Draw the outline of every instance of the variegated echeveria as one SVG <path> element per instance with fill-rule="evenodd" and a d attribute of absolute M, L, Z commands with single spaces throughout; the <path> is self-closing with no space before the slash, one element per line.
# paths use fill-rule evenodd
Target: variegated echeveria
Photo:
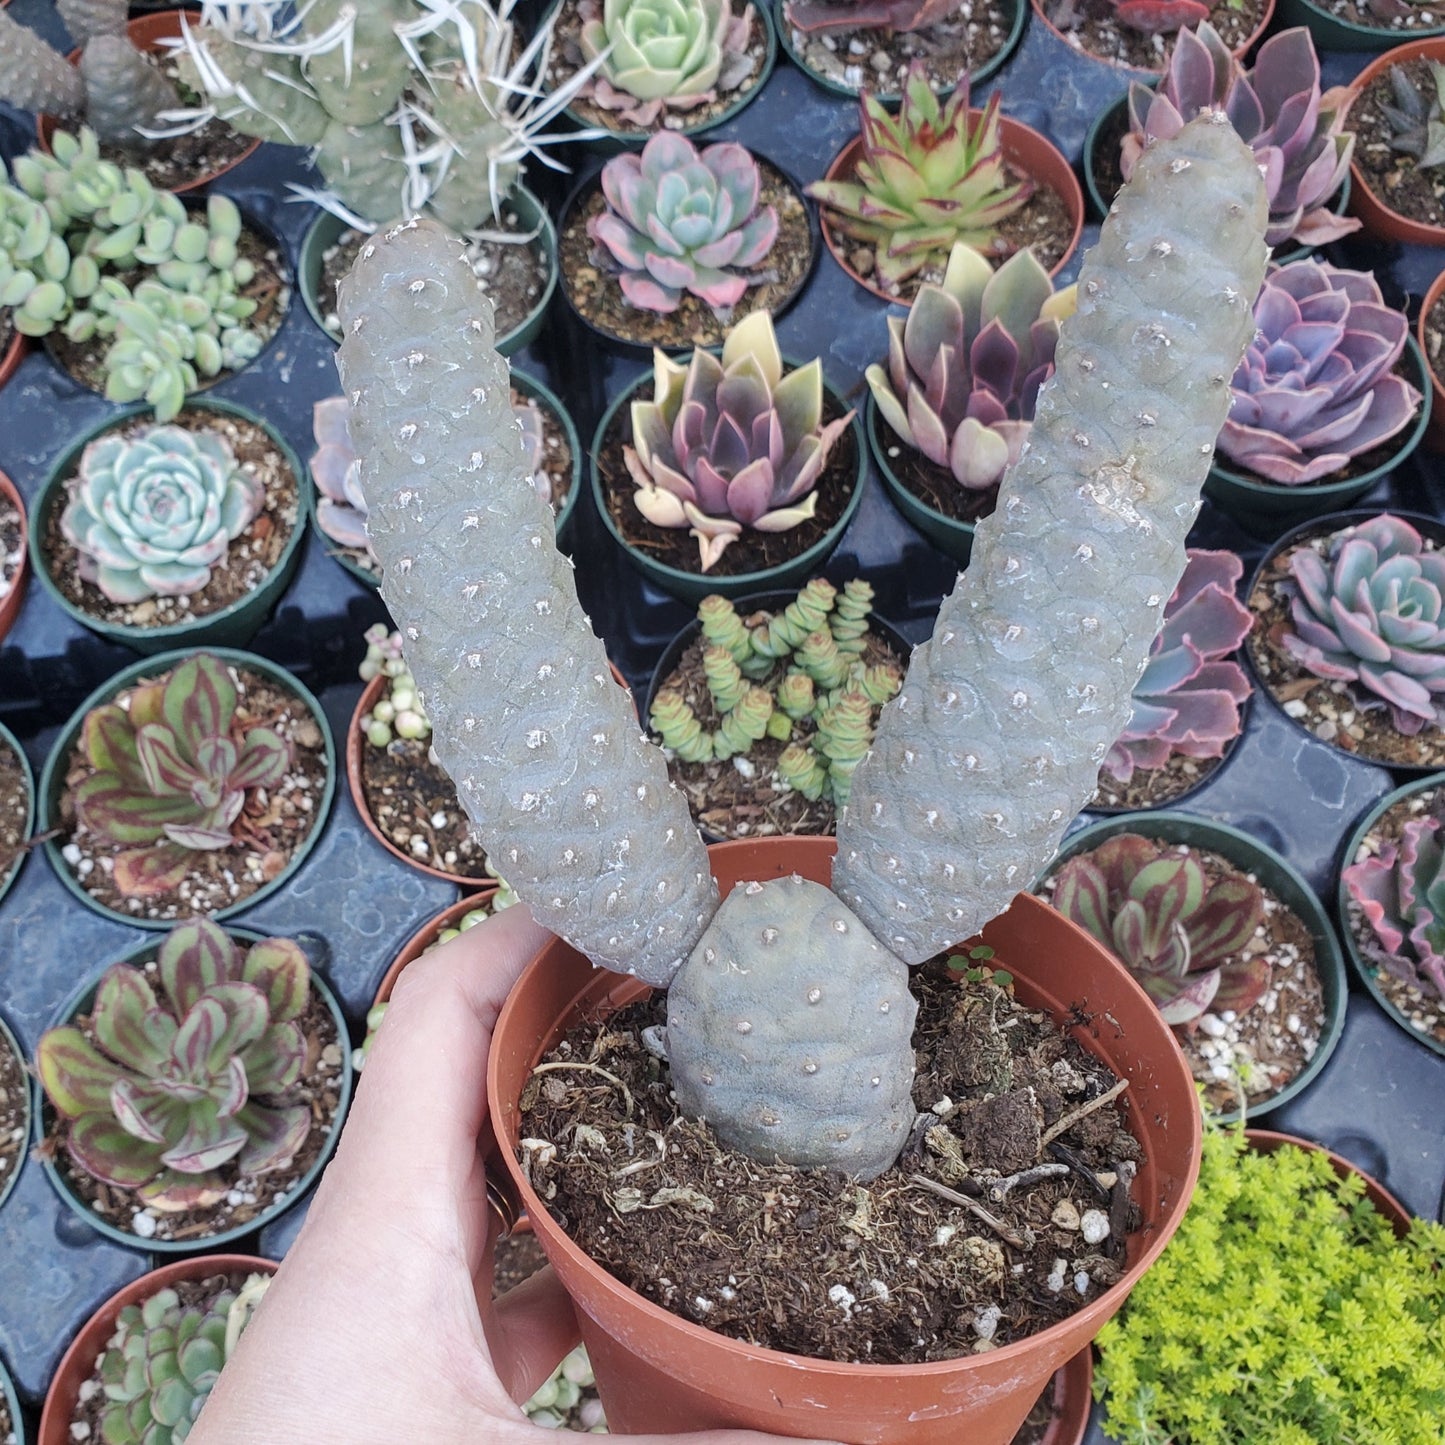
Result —
<path fill-rule="evenodd" d="M 310 1108 L 290 1097 L 303 1072 L 308 1044 L 298 1021 L 309 1003 L 311 973 L 300 945 L 284 937 L 240 945 L 210 920 L 195 920 L 172 929 L 160 945 L 154 974 L 130 964 L 116 964 L 101 977 L 86 1024 L 71 1023 L 45 1032 L 37 1049 L 37 1070 L 48 1098 L 64 1123 L 64 1145 L 77 1166 L 102 1183 L 133 1190 L 152 1208 L 181 1210 L 214 1204 L 230 1187 L 220 1170 L 231 1163 L 240 1174 L 255 1176 L 289 1166 L 311 1130 Z"/>
<path fill-rule="evenodd" d="M 757 310 L 727 333 L 720 359 L 699 347 L 684 367 L 659 350 L 654 353 L 654 396 L 631 404 L 632 443 L 624 447 L 625 462 L 636 486 L 634 500 L 641 514 L 658 527 L 688 528 L 699 544 L 702 571 L 707 572 L 743 530 L 786 531 L 813 517 L 817 500 L 814 490 L 837 440 L 851 422 L 852 412 L 824 423 L 822 367 L 817 358 L 786 375 L 769 313 Z"/>
<path fill-rule="evenodd" d="M 604 250 L 626 299 L 635 307 L 664 314 L 675 311 L 685 293 L 695 295 L 720 313 L 736 305 L 751 282 L 747 270 L 763 262 L 777 238 L 778 218 L 773 206 L 759 207 L 761 177 L 757 163 L 743 146 L 730 141 L 697 149 L 686 137 L 664 130 L 651 138 L 638 156 L 624 151 L 603 166 L 601 182 L 607 208 L 587 222 L 588 233 Z"/>

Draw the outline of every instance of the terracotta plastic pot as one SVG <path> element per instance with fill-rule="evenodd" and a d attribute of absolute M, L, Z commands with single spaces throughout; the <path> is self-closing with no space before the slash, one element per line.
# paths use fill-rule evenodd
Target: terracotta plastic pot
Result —
<path fill-rule="evenodd" d="M 1286 1133 L 1251 1128 L 1245 1131 L 1251 1147 L 1262 1153 L 1270 1153 L 1286 1145 L 1293 1145 L 1301 1149 L 1326 1154 L 1336 1174 L 1342 1179 L 1354 1174 L 1364 1182 L 1366 1196 L 1375 1209 L 1389 1220 L 1397 1237 L 1403 1237 L 1412 1227 L 1414 1217 L 1383 1184 L 1344 1157 L 1313 1141 Z"/>
<path fill-rule="evenodd" d="M 999 116 L 1002 150 L 1010 168 L 1056 193 L 1064 201 L 1072 230 L 1064 252 L 1049 272 L 1056 276 L 1073 255 L 1082 234 L 1085 215 L 1084 194 L 1073 168 L 1061 152 L 1043 134 L 1006 115 Z M 880 299 L 897 304 L 907 304 L 907 297 L 892 293 L 860 275 L 846 262 L 845 248 L 849 239 L 829 225 L 827 207 L 822 207 L 822 232 L 827 246 L 840 267 L 858 284 Z M 825 175 L 826 181 L 853 179 L 864 149 L 861 136 L 854 136 L 834 158 Z M 975 125 L 981 120 L 982 110 L 969 110 L 970 123 Z"/>
<path fill-rule="evenodd" d="M 1352 183 L 1351 212 L 1361 219 L 1366 233 L 1377 238 L 1409 244 L 1440 247 L 1445 244 L 1445 226 L 1430 225 L 1409 218 L 1390 208 L 1371 188 L 1356 159 L 1351 160 Z M 1395 45 L 1364 66 L 1350 86 L 1350 110 L 1354 109 L 1373 82 L 1387 75 L 1390 67 L 1419 59 L 1445 61 L 1445 32 Z M 1391 44 L 1399 38 L 1397 33 L 1389 36 Z M 1347 114 L 1346 125 L 1352 124 Z"/>
<path fill-rule="evenodd" d="M 1092 1346 L 1086 1346 L 1055 1373 L 1050 1387 L 1055 1414 L 1039 1445 L 1080 1445 L 1088 1428 L 1092 1403 L 1093 1355 Z"/>
<path fill-rule="evenodd" d="M 183 10 L 171 9 L 138 16 L 127 23 L 127 35 L 136 48 L 148 54 L 163 54 L 170 49 L 164 42 L 180 36 Z M 173 188 L 175 194 L 182 194 L 200 189 L 238 166 L 258 149 L 261 143 L 259 139 L 251 139 L 246 148 L 225 164 Z M 46 154 L 50 154 L 52 137 L 59 124 L 55 117 L 41 113 L 36 118 L 38 147 Z M 72 65 L 79 65 L 81 52 L 77 49 L 67 57 Z M 193 13 L 190 17 L 193 24 L 197 18 Z"/>
<path fill-rule="evenodd" d="M 1418 38 L 1445 33 L 1445 27 L 1418 28 L 1405 32 L 1389 27 L 1365 26 L 1346 20 L 1307 0 L 1278 0 L 1277 11 L 1280 24 L 1277 28 L 1299 25 L 1308 27 L 1318 51 L 1376 52 L 1386 50 L 1398 44 L 1405 35 Z"/>
<path fill-rule="evenodd" d="M 500 1016 L 491 1051 L 488 1082 L 491 1115 L 507 1170 L 558 1277 L 573 1299 L 611 1428 L 621 1432 L 645 1432 L 737 1427 L 825 1438 L 862 1445 L 1007 1445 L 1055 1370 L 1085 1347 L 1162 1250 L 1183 1216 L 1199 1167 L 1201 1116 L 1183 1057 L 1151 1001 L 1105 950 L 1043 903 L 1024 895 L 982 932 L 1028 1004 L 1046 1009 L 1131 1085 L 1124 1098 L 1130 1127 L 1143 1142 L 1145 1156 L 1135 1189 L 1144 1224 L 1130 1239 L 1125 1277 L 1063 1321 L 991 1352 L 913 1366 L 858 1365 L 808 1359 L 752 1346 L 714 1333 L 646 1301 L 597 1267 L 551 1218 L 516 1163 L 521 1093 L 536 1062 L 581 1013 L 603 1014 L 649 993 L 637 980 L 599 971 L 558 939 L 542 950 L 520 979 Z M 708 851 L 723 892 L 741 881 L 801 874 L 825 883 L 831 876 L 833 840 L 783 838 L 719 844 Z M 1088 1029 L 1073 1023 L 1073 1003 L 1094 1013 Z"/>
<path fill-rule="evenodd" d="M 1163 62 L 1157 67 L 1144 68 L 1131 66 L 1108 57 L 1093 54 L 1074 42 L 1049 19 L 1042 0 L 1030 0 L 1036 21 L 1074 55 L 1083 57 L 1098 64 L 1107 66 L 1123 75 L 1144 77 L 1158 74 L 1163 68 Z M 1276 0 L 1269 0 L 1256 27 L 1232 53 L 1237 57 L 1245 55 L 1263 34 L 1275 12 Z"/>
<path fill-rule="evenodd" d="M 1436 454 L 1445 452 L 1445 386 L 1436 370 L 1436 360 L 1432 359 L 1427 331 L 1427 324 L 1431 311 L 1445 294 L 1445 270 L 1431 284 L 1423 300 L 1416 327 L 1416 341 L 1428 376 L 1431 398 L 1430 415 L 1422 443 L 1424 450 Z M 1445 351 L 1438 357 L 1438 364 L 1445 368 Z"/>
<path fill-rule="evenodd" d="M 0 388 L 4 387 L 18 368 L 27 350 L 27 338 L 16 331 L 0 359 Z"/>
<path fill-rule="evenodd" d="M 277 1263 L 256 1256 L 222 1253 L 173 1262 L 147 1273 L 123 1288 L 90 1317 L 64 1355 L 47 1391 L 38 1436 L 38 1445 L 75 1445 L 70 1429 L 82 1386 L 91 1378 L 97 1357 L 105 1350 L 122 1309 L 145 1300 L 163 1289 L 180 1283 L 225 1274 L 276 1273 Z"/>
<path fill-rule="evenodd" d="M 4 725 L 0 723 L 0 743 L 8 747 L 18 760 L 21 773 L 25 781 L 28 792 L 29 803 L 24 824 L 24 837 L 28 838 L 33 835 L 36 815 L 36 791 L 34 778 L 25 752 L 18 740 Z M 24 867 L 28 854 L 22 852 L 8 871 L 0 874 L 0 899 L 1 901 Z M 5 1181 L 0 1177 L 0 1198 L 3 1198 Z"/>
<path fill-rule="evenodd" d="M 10 589 L 0 600 L 0 642 L 9 631 L 22 605 L 30 568 L 28 537 L 28 521 L 25 503 L 14 483 L 4 472 L 0 470 L 0 497 L 16 509 L 19 515 L 21 556 L 18 570 Z"/>

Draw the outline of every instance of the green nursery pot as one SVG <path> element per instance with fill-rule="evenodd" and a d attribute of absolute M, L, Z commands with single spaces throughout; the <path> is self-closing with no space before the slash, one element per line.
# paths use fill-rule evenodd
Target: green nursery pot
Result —
<path fill-rule="evenodd" d="M 0 1016 L 0 1049 L 8 1048 L 18 1062 L 23 1075 L 27 1069 L 27 1058 L 15 1035 L 5 1022 L 4 1018 Z M 0 1175 L 0 1208 L 4 1205 L 22 1172 L 26 1158 L 26 1150 L 22 1148 L 8 1176 Z M 33 1113 L 30 1096 L 27 1091 L 23 1100 L 24 1112 L 22 1123 L 24 1138 L 29 1138 Z M 0 1389 L 8 1387 L 10 1383 L 0 1362 Z M 12 1420 L 18 1421 L 13 1394 L 9 1398 Z"/>
<path fill-rule="evenodd" d="M 230 649 L 206 649 L 222 662 L 262 674 L 290 692 L 310 713 L 321 733 L 326 777 L 319 795 L 315 800 L 311 829 L 284 870 L 245 898 L 210 915 L 219 922 L 252 907 L 288 885 L 317 843 L 330 811 L 336 785 L 337 759 L 331 731 L 320 703 L 300 681 L 274 663 L 256 655 Z M 184 649 L 140 661 L 115 675 L 89 695 L 66 722 L 48 756 L 41 777 L 38 796 L 40 833 L 45 834 L 59 827 L 59 800 L 64 790 L 67 761 L 80 736 L 85 717 L 92 710 L 143 679 L 158 677 L 195 654 L 193 649 Z M 178 919 L 154 919 L 114 910 L 92 897 L 80 884 L 62 856 L 63 839 L 51 837 L 43 844 L 47 859 L 62 884 L 79 901 L 102 916 L 135 928 L 168 931 Z"/>
<path fill-rule="evenodd" d="M 1361 25 L 1334 15 L 1307 0 L 1277 0 L 1277 29 L 1303 25 L 1309 29 L 1317 51 L 1381 52 L 1411 40 L 1445 34 L 1445 26 L 1411 28 L 1407 30 Z"/>
<path fill-rule="evenodd" d="M 313 968 L 310 980 L 336 1027 L 341 1059 L 337 1112 L 330 1131 L 316 1159 L 281 1198 L 243 1225 L 213 1235 L 187 1240 L 148 1239 L 120 1227 L 97 1215 L 71 1186 L 52 1158 L 41 1155 L 41 1164 L 53 1188 L 73 1213 L 89 1228 L 118 1245 L 154 1255 L 171 1256 L 209 1252 L 226 1248 L 264 1229 L 300 1200 L 320 1177 L 338 1143 L 354 1082 L 348 1026 L 336 997 Z M 89 1010 L 104 970 L 76 989 L 55 1016 L 52 1026 L 60 1026 Z M 45 1116 L 56 1117 L 37 1078 L 33 1084 L 32 1112 L 37 1146 L 45 1140 Z M 111 962 L 138 964 L 155 957 L 160 940 L 154 939 Z M 227 928 L 227 934 L 250 944 L 272 935 L 245 928 Z"/>
<path fill-rule="evenodd" d="M 49 571 L 43 545 L 54 510 L 64 505 L 64 484 L 74 473 L 87 444 L 137 417 L 149 415 L 152 408 L 136 404 L 119 410 L 80 437 L 59 459 L 32 504 L 29 520 L 29 548 L 31 568 L 38 582 L 58 607 L 87 629 L 148 656 L 175 648 L 214 648 L 243 646 L 259 630 L 285 591 L 299 563 L 312 505 L 312 486 L 309 473 L 283 436 L 260 415 L 236 403 L 193 395 L 186 400 L 186 409 L 239 418 L 261 428 L 296 478 L 297 515 L 291 533 L 275 565 L 254 589 L 222 609 L 185 621 L 153 627 L 138 627 L 103 621 L 74 605 L 58 588 Z"/>
<path fill-rule="evenodd" d="M 15 1445 L 26 1445 L 27 1439 L 24 1419 L 21 1414 L 18 1397 L 9 1373 L 0 1361 L 0 1397 L 4 1402 L 13 1427 L 15 1441 Z"/>
<path fill-rule="evenodd" d="M 34 835 L 36 814 L 36 790 L 34 777 L 25 753 L 18 740 L 4 725 L 0 723 L 0 740 L 12 750 L 18 759 L 21 772 L 25 780 L 28 793 L 29 803 L 24 826 L 25 837 Z M 8 874 L 0 875 L 0 901 L 5 896 L 24 866 L 26 854 L 21 854 Z M 4 1190 L 0 1187 L 0 1199 L 3 1199 Z"/>
<path fill-rule="evenodd" d="M 1362 954 L 1350 923 L 1349 914 L 1350 894 L 1343 878 L 1343 870 L 1354 862 L 1367 835 L 1390 809 L 1419 793 L 1445 787 L 1445 774 L 1438 773 L 1408 782 L 1385 796 L 1365 813 L 1343 846 L 1337 870 L 1336 910 L 1346 954 L 1354 973 L 1385 1013 L 1415 1040 L 1441 1057 L 1445 1057 L 1445 1042 L 1415 1028 L 1408 1017 L 1386 994 L 1379 984 L 1380 967 Z"/>
<path fill-rule="evenodd" d="M 1347 998 L 1347 980 L 1340 943 L 1314 889 L 1284 857 L 1248 833 L 1217 821 L 1181 811 L 1162 810 L 1125 814 L 1094 823 L 1068 836 L 1044 876 L 1052 876 L 1067 859 L 1092 849 L 1119 833 L 1133 832 L 1154 840 L 1209 850 L 1255 876 L 1260 885 L 1272 891 L 1307 927 L 1315 948 L 1315 965 L 1322 987 L 1325 1017 L 1317 1050 L 1297 1076 L 1278 1092 L 1248 1106 L 1249 1118 L 1256 1119 L 1275 1111 L 1306 1090 L 1322 1071 L 1338 1043 L 1344 1027 Z M 1241 1112 L 1234 1110 L 1212 1116 L 1220 1123 L 1238 1122 Z"/>

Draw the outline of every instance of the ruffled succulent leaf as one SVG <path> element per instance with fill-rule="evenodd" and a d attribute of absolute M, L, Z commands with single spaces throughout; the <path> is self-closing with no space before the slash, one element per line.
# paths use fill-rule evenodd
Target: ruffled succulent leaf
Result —
<path fill-rule="evenodd" d="M 127 850 L 115 856 L 112 877 L 117 888 L 123 896 L 138 898 L 158 897 L 174 892 L 188 875 L 193 865 L 192 851 L 168 839 L 149 848 Z"/>

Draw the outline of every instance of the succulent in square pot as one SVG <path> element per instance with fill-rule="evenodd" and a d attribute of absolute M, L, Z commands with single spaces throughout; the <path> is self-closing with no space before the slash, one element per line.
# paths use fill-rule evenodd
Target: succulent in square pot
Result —
<path fill-rule="evenodd" d="M 994 270 L 981 253 L 959 242 L 952 249 L 941 282 L 922 284 L 905 317 L 887 316 L 888 350 L 885 362 L 869 365 L 865 426 L 872 455 L 895 506 L 933 544 L 962 565 L 968 562 L 977 520 L 992 511 L 1006 467 L 1020 456 L 1032 422 L 1039 388 L 1052 373 L 1060 323 L 1076 308 L 1076 287 L 1055 290 L 1042 264 L 1028 250 L 1014 254 Z"/>
<path fill-rule="evenodd" d="M 1445 1057 L 1445 887 L 1441 873 L 1442 820 L 1445 816 L 1445 781 L 1439 774 L 1408 782 L 1371 807 L 1357 823 L 1343 847 L 1337 891 L 1337 910 L 1347 955 L 1359 979 L 1387 1014 L 1416 1040 Z"/>
<path fill-rule="evenodd" d="M 1142 76 L 1162 71 L 1167 63 L 1169 38 L 1207 21 L 1216 29 L 1231 53 L 1242 58 L 1268 27 L 1275 10 L 1275 0 L 1255 0 L 1238 4 L 1220 0 L 1207 4 L 1200 0 L 1030 0 L 1037 21 L 1072 52 L 1130 75 Z"/>
<path fill-rule="evenodd" d="M 759 308 L 777 318 L 796 300 L 811 273 L 818 251 L 817 225 L 798 186 L 778 166 L 733 141 L 696 146 L 685 137 L 665 130 L 649 140 L 640 153 L 622 152 L 581 181 L 564 208 L 560 228 L 562 293 L 571 309 L 606 345 L 673 350 L 721 343 L 729 322 Z"/>
<path fill-rule="evenodd" d="M 858 509 L 866 476 L 866 455 L 855 414 L 825 381 L 818 358 L 798 367 L 783 361 L 768 312 L 757 310 L 730 329 L 719 354 L 697 347 L 685 365 L 655 350 L 652 376 L 643 375 L 617 396 L 599 423 L 591 450 L 591 484 L 603 522 L 631 565 L 664 591 L 694 604 L 711 593 L 736 596 L 802 583 L 822 567 Z M 652 399 L 641 394 L 651 379 Z"/>
<path fill-rule="evenodd" d="M 263 658 L 229 649 L 203 653 L 175 652 L 139 662 L 103 684 L 71 716 L 47 758 L 39 789 L 40 827 L 48 860 L 67 890 L 102 915 L 142 928 L 162 928 L 197 913 L 222 919 L 276 892 L 292 878 L 318 839 L 334 794 L 336 762 L 330 731 L 318 701 L 293 676 Z"/>
<path fill-rule="evenodd" d="M 1230 515 L 1271 528 L 1346 507 L 1412 455 L 1424 435 L 1431 409 L 1424 364 L 1404 314 L 1386 305 L 1374 276 L 1309 258 L 1271 269 L 1255 303 L 1257 334 L 1231 381 L 1231 413 L 1220 433 L 1205 494 Z"/>
<path fill-rule="evenodd" d="M 349 1038 L 340 1006 L 297 942 L 194 918 L 143 944 L 76 989 L 37 1044 L 35 1106 L 42 1139 L 38 1154 L 53 1187 L 83 1222 L 116 1244 L 170 1255 L 226 1246 L 274 1221 L 315 1183 L 335 1147 L 352 1086 Z"/>
<path fill-rule="evenodd" d="M 47 1390 L 38 1437 L 39 1445 L 72 1445 L 75 1440 L 136 1440 L 185 1438 L 278 1266 L 273 1261 L 244 1254 L 219 1253 L 166 1262 L 123 1287 L 94 1313 L 69 1346 Z M 182 1354 L 175 1346 L 178 1335 L 194 1340 Z M 103 1422 L 112 1412 L 117 1416 L 103 1435 Z"/>
<path fill-rule="evenodd" d="M 4 472 L 0 470 L 0 643 L 4 639 L 19 612 L 23 600 L 28 573 L 28 530 L 25 504 L 13 482 Z"/>
<path fill-rule="evenodd" d="M 1266 1130 L 1208 1129 L 1199 1181 L 1189 1214 L 1170 1247 L 1168 1261 L 1144 1280 L 1124 1311 L 1100 1333 L 1093 1389 L 1105 1406 L 1098 1425 L 1110 1438 L 1224 1440 L 1281 1438 L 1387 1440 L 1426 1445 L 1439 1433 L 1435 1401 L 1445 1380 L 1436 1331 L 1442 1305 L 1439 1227 L 1416 1220 L 1383 1185 L 1348 1160 L 1308 1140 Z M 1382 1351 L 1371 1310 L 1340 1309 L 1340 1301 L 1387 1298 L 1398 1326 Z M 1252 1282 L 1236 1294 L 1222 1281 Z"/>
<path fill-rule="evenodd" d="M 925 281 L 939 279 L 953 245 L 962 240 L 996 259 L 1028 246 L 1054 275 L 1071 256 L 1083 231 L 1083 192 L 1069 162 L 1042 134 L 1000 112 L 1002 93 L 996 90 L 982 110 L 970 110 L 967 75 L 944 101 L 935 96 L 915 63 L 896 115 L 865 91 L 860 98 L 861 131 L 835 157 L 822 180 L 811 183 L 805 192 L 820 204 L 823 236 L 837 263 L 866 290 L 886 301 L 910 301 Z"/>
<path fill-rule="evenodd" d="M 0 1441 L 4 1441 L 6 1445 L 28 1445 L 24 1418 L 21 1412 L 17 1393 L 12 1379 L 2 1360 L 0 1360 Z"/>
<path fill-rule="evenodd" d="M 1347 990 L 1343 957 L 1332 926 L 1310 885 L 1281 855 L 1242 831 L 1197 815 L 1163 810 L 1104 819 L 1069 836 L 1035 891 L 1115 954 L 1154 1002 L 1180 1044 L 1208 1111 L 1221 1123 L 1267 1114 L 1299 1095 L 1320 1075 L 1343 1030 Z"/>
<path fill-rule="evenodd" d="M 1298 729 L 1344 753 L 1407 776 L 1433 773 L 1445 766 L 1445 714 L 1439 702 L 1445 691 L 1445 628 L 1441 605 L 1445 592 L 1445 528 L 1436 518 L 1414 513 L 1363 510 L 1320 518 L 1293 529 L 1260 561 L 1245 597 L 1256 619 L 1245 654 L 1258 683 Z"/>
<path fill-rule="evenodd" d="M 16 879 L 23 864 L 33 830 L 35 815 L 35 785 L 28 761 L 19 741 L 0 723 L 0 900 Z"/>
<path fill-rule="evenodd" d="M 4 1204 L 20 1175 L 31 1133 L 31 1092 L 25 1055 L 11 1029 L 0 1015 L 0 1208 Z M 0 1441 L 5 1434 L 0 1430 Z M 4 1365 L 0 1365 L 1 1378 Z"/>
<path fill-rule="evenodd" d="M 701 600 L 696 618 L 665 648 L 653 674 L 645 709 L 649 726 L 666 751 L 671 779 L 686 797 L 695 822 L 708 840 L 783 834 L 832 834 L 838 810 L 846 803 L 852 772 L 871 744 L 879 708 L 897 693 L 911 648 L 896 630 L 872 614 L 872 586 L 858 578 L 836 587 L 825 578 L 813 578 L 798 592 L 771 593 L 732 601 L 715 593 Z"/>

